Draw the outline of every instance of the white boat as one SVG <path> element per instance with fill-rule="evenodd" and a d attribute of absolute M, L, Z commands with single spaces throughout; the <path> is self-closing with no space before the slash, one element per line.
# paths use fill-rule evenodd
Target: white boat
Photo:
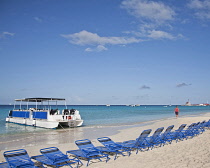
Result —
<path fill-rule="evenodd" d="M 65 99 L 61 98 L 27 98 L 23 99 L 17 99 L 14 101 L 19 102 L 20 102 L 20 106 L 17 110 L 14 104 L 14 109 L 9 111 L 8 117 L 6 118 L 6 122 L 10 122 L 20 124 L 38 127 L 49 128 L 56 128 L 60 126 L 77 127 L 82 125 L 83 124 L 83 120 L 82 120 L 78 110 L 72 109 L 68 109 L 66 105 L 65 104 L 66 108 L 61 111 L 56 108 L 57 109 L 52 109 L 50 105 L 51 102 L 56 102 L 56 107 L 57 105 L 57 101 L 65 101 Z M 31 102 L 36 103 L 36 104 L 35 108 L 29 108 L 29 103 Z M 27 108 L 22 110 L 21 105 L 22 107 L 22 102 L 26 102 L 27 104 Z M 49 103 L 47 105 L 43 105 L 44 101 L 45 102 Z"/>

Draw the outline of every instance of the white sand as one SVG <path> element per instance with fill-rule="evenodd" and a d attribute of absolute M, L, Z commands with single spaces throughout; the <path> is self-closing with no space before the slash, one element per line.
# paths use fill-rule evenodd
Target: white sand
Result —
<path fill-rule="evenodd" d="M 202 134 L 196 137 L 176 143 L 174 140 L 172 144 L 166 145 L 163 147 L 155 148 L 152 150 L 135 154 L 135 150 L 130 157 L 120 155 L 115 161 L 113 155 L 107 163 L 103 162 L 96 162 L 92 163 L 87 167 L 102 168 L 138 168 L 155 168 L 153 167 L 162 168 L 198 168 L 210 168 L 210 130 L 207 130 Z M 148 129 L 152 129 L 154 132 L 157 128 L 162 127 L 166 128 L 171 125 L 175 125 L 174 130 L 178 128 L 182 124 L 190 124 L 194 122 L 200 122 L 204 120 L 208 121 L 210 118 L 210 113 L 208 113 L 203 115 L 194 117 L 185 117 L 161 120 L 145 126 L 139 127 L 135 127 L 123 130 L 119 133 L 110 137 L 113 141 L 118 142 L 129 140 L 133 140 L 137 138 L 143 130 Z M 28 152 L 30 156 L 39 155 L 39 149 L 51 146 L 42 145 L 33 147 L 27 147 L 25 148 Z M 59 144 L 55 146 L 65 153 L 68 150 L 78 149 L 74 143 L 70 143 L 68 144 Z M 102 145 L 95 139 L 91 140 L 95 146 Z M 0 158 L 1 162 L 6 161 L 1 153 Z M 84 165 L 81 167 L 86 167 L 86 161 L 83 161 Z M 107 134 L 103 136 L 108 136 Z M 3 153 L 3 151 L 0 152 Z"/>

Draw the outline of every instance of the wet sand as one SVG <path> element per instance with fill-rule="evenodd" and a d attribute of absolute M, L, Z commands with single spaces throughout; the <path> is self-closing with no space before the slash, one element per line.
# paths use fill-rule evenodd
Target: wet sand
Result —
<path fill-rule="evenodd" d="M 152 122 L 139 123 L 131 125 L 126 125 L 104 126 L 86 126 L 74 128 L 70 128 L 48 129 L 40 129 L 39 127 L 37 131 L 29 131 L 25 133 L 10 134 L 4 135 L 0 137 L 1 141 L 0 142 L 0 150 L 13 150 L 13 149 L 37 146 L 44 144 L 49 145 L 66 144 L 75 142 L 75 140 L 82 139 L 97 139 L 98 137 L 115 135 L 116 134 L 120 132 L 120 130 L 127 129 L 129 128 L 142 126 L 146 124 L 152 123 L 154 121 L 150 121 Z M 11 123 L 6 123 L 9 125 L 7 126 L 19 127 L 20 129 L 24 129 L 33 130 L 32 127 L 28 126 L 19 125 Z"/>

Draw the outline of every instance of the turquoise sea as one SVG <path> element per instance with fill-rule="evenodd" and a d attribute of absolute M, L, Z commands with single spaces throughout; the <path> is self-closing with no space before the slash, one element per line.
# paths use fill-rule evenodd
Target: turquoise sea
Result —
<path fill-rule="evenodd" d="M 73 108 L 79 110 L 82 118 L 84 121 L 84 127 L 99 126 L 107 126 L 126 125 L 130 125 L 134 123 L 139 123 L 147 121 L 155 120 L 160 119 L 174 117 L 173 111 L 175 106 L 153 105 L 143 105 L 134 107 L 122 105 L 113 105 L 109 106 L 101 105 L 72 105 L 67 108 Z M 11 105 L 0 105 L 0 134 L 21 133 L 26 131 L 24 126 L 19 126 L 18 130 L 14 128 L 14 124 L 6 123 L 5 119 L 8 114 L 9 110 L 13 109 L 15 107 Z M 179 106 L 180 110 L 180 116 L 187 115 L 196 115 L 200 113 L 210 112 L 210 106 Z M 58 104 L 57 108 L 62 110 L 66 106 L 59 106 Z M 27 129 L 27 131 L 37 131 L 32 126 L 31 129 Z M 56 108 L 55 106 L 51 108 Z M 43 129 L 39 128 L 38 130 Z M 23 127 L 22 129 L 19 128 Z M 24 108 L 24 106 L 21 107 Z"/>
<path fill-rule="evenodd" d="M 125 128 L 131 127 L 135 125 L 144 124 L 145 122 L 157 120 L 167 118 L 175 117 L 173 110 L 174 110 L 175 106 L 153 105 L 143 105 L 135 107 L 128 106 L 122 105 L 113 105 L 109 106 L 101 105 L 69 105 L 68 107 L 69 109 L 73 108 L 79 110 L 84 123 L 82 127 L 74 128 L 67 128 L 64 130 L 61 128 L 54 130 L 21 125 L 10 123 L 6 123 L 5 119 L 8 114 L 9 110 L 13 109 L 14 106 L 10 105 L 0 105 L 0 150 L 7 149 L 29 146 L 44 144 L 53 144 L 74 142 L 76 140 L 86 138 L 91 138 L 93 139 L 102 136 L 108 136 L 117 133 L 120 129 Z M 180 112 L 180 117 L 188 115 L 196 116 L 205 113 L 210 112 L 210 106 L 179 106 Z M 65 109 L 65 106 L 56 106 L 51 108 Z"/>

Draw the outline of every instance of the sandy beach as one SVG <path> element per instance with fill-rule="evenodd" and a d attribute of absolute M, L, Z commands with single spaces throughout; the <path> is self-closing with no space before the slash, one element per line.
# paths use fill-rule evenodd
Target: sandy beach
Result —
<path fill-rule="evenodd" d="M 152 150 L 137 153 L 136 155 L 133 151 L 130 157 L 126 156 L 119 156 L 115 161 L 113 155 L 107 163 L 95 161 L 89 165 L 89 167 L 100 168 L 114 168 L 118 167 L 123 168 L 134 168 L 139 167 L 150 168 L 159 167 L 164 168 L 168 167 L 173 168 L 179 167 L 183 168 L 187 167 L 192 168 L 210 168 L 210 130 L 206 130 L 204 133 L 196 137 L 176 143 L 174 140 L 172 144 L 166 145 L 163 147 L 155 148 Z M 204 120 L 208 121 L 210 118 L 210 112 L 202 115 L 196 116 L 190 116 L 177 118 L 172 118 L 151 122 L 142 126 L 138 126 L 120 130 L 117 134 L 111 135 L 111 136 L 106 134 L 103 136 L 109 136 L 112 140 L 116 142 L 120 142 L 128 140 L 133 140 L 137 138 L 143 130 L 148 129 L 152 129 L 154 132 L 157 128 L 162 127 L 166 128 L 171 125 L 175 125 L 174 130 L 178 128 L 182 124 L 186 124 L 188 125 L 194 122 L 200 122 Z M 30 146 L 25 148 L 30 156 L 39 155 L 39 149 L 54 146 L 58 147 L 64 153 L 69 150 L 77 149 L 77 146 L 72 142 L 70 143 L 66 143 L 54 145 L 46 144 L 35 146 Z M 102 145 L 95 139 L 91 139 L 92 143 L 96 146 Z M 3 154 L 4 150 L 1 150 L 0 161 L 4 162 L 5 160 L 2 154 Z M 86 167 L 86 161 L 83 161 L 84 165 L 81 167 Z M 154 133 L 152 131 L 151 135 Z M 13 150 L 14 148 L 10 149 Z"/>

